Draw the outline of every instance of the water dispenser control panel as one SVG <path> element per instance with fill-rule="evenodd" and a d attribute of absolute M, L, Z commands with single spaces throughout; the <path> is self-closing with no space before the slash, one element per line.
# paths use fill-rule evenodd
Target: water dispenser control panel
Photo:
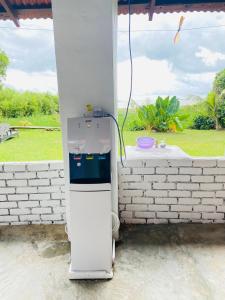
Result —
<path fill-rule="evenodd" d="M 70 176 L 70 184 L 88 184 L 111 183 L 111 119 L 107 117 L 97 118 L 87 118 L 72 118 L 68 119 L 68 146 L 69 154 Z"/>
<path fill-rule="evenodd" d="M 107 117 L 101 118 L 86 118 L 68 118 L 68 147 L 70 153 L 80 154 L 84 153 L 88 154 L 97 153 L 101 154 L 111 152 L 111 119 Z"/>

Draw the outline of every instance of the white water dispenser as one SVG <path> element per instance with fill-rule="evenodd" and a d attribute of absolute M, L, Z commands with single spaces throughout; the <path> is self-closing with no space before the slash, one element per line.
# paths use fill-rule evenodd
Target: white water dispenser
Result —
<path fill-rule="evenodd" d="M 110 117 L 92 118 L 83 117 L 79 118 L 68 118 L 68 139 L 69 173 L 70 182 L 69 183 L 70 230 L 71 252 L 71 262 L 69 274 L 70 279 L 83 279 L 112 278 L 112 255 L 113 251 L 112 234 L 112 218 L 111 214 L 112 208 L 111 177 L 111 146 L 112 142 L 111 138 L 112 126 Z"/>

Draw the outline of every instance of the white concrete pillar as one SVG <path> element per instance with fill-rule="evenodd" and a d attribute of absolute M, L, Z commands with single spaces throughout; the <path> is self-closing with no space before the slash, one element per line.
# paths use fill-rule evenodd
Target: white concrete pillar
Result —
<path fill-rule="evenodd" d="M 64 155 L 65 167 L 65 174 L 68 175 L 67 163 L 68 159 L 66 142 L 67 132 L 67 118 L 72 117 L 82 116 L 85 110 L 85 104 L 91 104 L 102 107 L 106 111 L 116 116 L 116 47 L 117 13 L 117 0 L 93 0 L 89 1 L 79 0 L 52 0 L 56 55 L 61 117 L 63 134 Z M 112 132 L 114 145 L 113 152 L 113 162 L 112 166 L 113 172 L 113 195 L 112 203 L 113 211 L 118 213 L 117 174 L 117 169 L 116 165 L 117 157 L 116 137 L 115 130 Z M 68 185 L 68 176 L 66 176 L 66 182 Z"/>

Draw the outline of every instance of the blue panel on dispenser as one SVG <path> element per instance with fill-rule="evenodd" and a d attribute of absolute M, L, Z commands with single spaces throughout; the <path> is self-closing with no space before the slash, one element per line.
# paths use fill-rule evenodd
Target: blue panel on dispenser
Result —
<path fill-rule="evenodd" d="M 111 183 L 110 158 L 110 152 L 105 154 L 75 154 L 71 153 L 69 154 L 70 168 L 70 184 L 82 184 Z"/>

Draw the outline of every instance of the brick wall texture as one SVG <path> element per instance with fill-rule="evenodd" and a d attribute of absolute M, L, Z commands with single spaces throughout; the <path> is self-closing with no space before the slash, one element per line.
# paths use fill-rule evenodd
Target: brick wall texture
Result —
<path fill-rule="evenodd" d="M 13 225 L 36 224 L 50 224 L 54 223 L 58 224 L 65 223 L 65 187 L 64 178 L 63 163 L 56 161 L 48 161 L 50 162 L 12 163 L 0 163 L 0 225 Z"/>
<path fill-rule="evenodd" d="M 125 168 L 119 168 L 119 201 L 120 219 L 122 223 L 133 224 L 147 224 L 174 223 L 224 223 L 225 203 L 225 159 L 208 159 L 204 158 L 198 159 L 179 159 L 165 160 L 161 159 L 147 160 L 130 160 L 125 163 Z"/>
<path fill-rule="evenodd" d="M 198 159 L 186 159 L 172 159 L 132 160 L 125 162 L 125 168 L 119 167 L 119 203 L 120 219 L 122 223 L 132 224 L 191 223 L 225 223 L 225 158 L 211 159 L 202 158 Z M 63 164 L 61 161 L 49 161 L 47 162 L 13 163 L 0 163 L 0 225 L 8 225 L 65 223 L 65 190 Z"/>

